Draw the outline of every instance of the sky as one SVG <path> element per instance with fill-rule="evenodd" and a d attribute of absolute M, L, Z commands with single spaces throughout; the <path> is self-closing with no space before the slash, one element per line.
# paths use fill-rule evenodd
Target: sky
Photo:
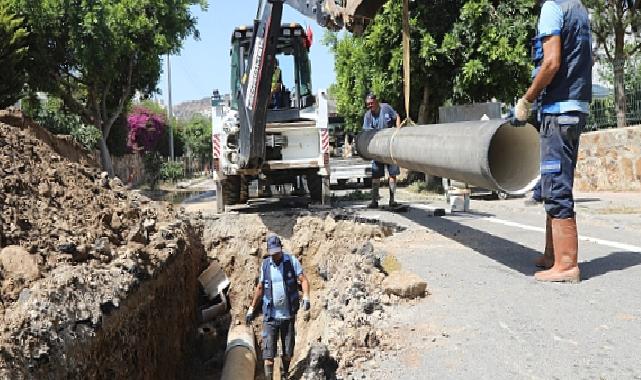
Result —
<path fill-rule="evenodd" d="M 252 25 L 258 5 L 258 0 L 209 0 L 208 10 L 204 12 L 197 6 L 192 8 L 192 12 L 197 18 L 197 28 L 200 32 L 200 38 L 197 42 L 192 36 L 186 40 L 180 53 L 171 57 L 172 101 L 173 105 L 189 100 L 196 100 L 211 96 L 213 89 L 218 89 L 222 95 L 230 92 L 230 39 L 235 26 Z M 297 22 L 305 26 L 310 25 L 313 31 L 314 41 L 310 51 L 310 57 L 312 64 L 312 85 L 315 92 L 329 87 L 335 80 L 333 56 L 327 47 L 319 43 L 324 34 L 324 29 L 318 26 L 314 20 L 305 17 L 285 4 L 282 23 Z M 157 97 L 167 104 L 167 90 L 166 63 L 163 61 L 163 71 L 158 87 L 162 91 Z M 287 68 L 283 67 L 284 75 Z"/>

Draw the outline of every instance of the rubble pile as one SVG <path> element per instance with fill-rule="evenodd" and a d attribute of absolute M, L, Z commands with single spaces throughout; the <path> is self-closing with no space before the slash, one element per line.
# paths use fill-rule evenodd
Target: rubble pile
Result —
<path fill-rule="evenodd" d="M 69 159 L 52 142 L 57 138 L 34 126 L 11 125 L 0 123 L 0 325 L 0 378 L 38 377 L 43 374 L 63 378 L 94 375 L 100 377 L 110 373 L 122 377 L 137 367 L 144 372 L 145 358 L 152 355 L 156 343 L 151 335 L 165 317 L 174 318 L 168 324 L 184 322 L 167 341 L 177 340 L 176 344 L 167 344 L 167 350 L 174 349 L 174 358 L 168 358 L 165 364 L 146 374 L 154 374 L 158 370 L 175 371 L 171 367 L 179 359 L 188 323 L 196 318 L 197 276 L 205 263 L 199 233 L 187 219 L 178 219 L 169 205 L 151 202 L 148 198 L 127 190 L 118 179 L 110 179 L 88 160 Z M 163 309 L 163 318 L 152 317 L 157 308 Z M 84 372 L 89 365 L 98 373 Z M 151 350 L 132 355 L 132 350 Z M 168 291 L 178 292 L 160 299 Z M 185 294 L 195 294 L 185 299 Z"/>
<path fill-rule="evenodd" d="M 394 231 L 390 226 L 355 222 L 326 212 L 300 212 L 287 215 L 280 213 L 253 215 L 222 215 L 206 222 L 203 241 L 209 256 L 220 262 L 231 282 L 230 293 L 233 321 L 240 323 L 251 300 L 259 271 L 260 262 L 266 251 L 265 239 L 268 233 L 277 233 L 283 238 L 284 248 L 295 255 L 301 261 L 311 286 L 311 310 L 298 316 L 296 327 L 297 333 L 296 353 L 294 357 L 293 378 L 307 378 L 311 379 L 341 377 L 347 376 L 356 367 L 372 358 L 374 353 L 387 347 L 386 338 L 381 330 L 377 328 L 377 322 L 388 318 L 384 307 L 393 303 L 399 297 L 385 294 L 382 285 L 386 276 L 381 267 L 385 252 L 375 249 L 370 240 L 380 240 Z M 261 330 L 261 318 L 257 318 L 254 328 L 255 333 Z"/>
<path fill-rule="evenodd" d="M 155 233 L 165 227 L 156 224 L 170 218 L 171 210 L 154 207 L 147 198 L 126 190 L 118 178 L 110 179 L 94 167 L 70 161 L 56 153 L 49 145 L 34 137 L 28 130 L 0 124 L 0 202 L 3 206 L 0 215 L 0 243 L 3 247 L 18 246 L 28 253 L 37 263 L 42 276 L 61 265 L 88 264 L 92 262 L 109 263 L 125 251 L 120 248 L 130 242 L 147 244 Z M 2 280 L 2 299 L 5 307 L 18 299 L 20 292 L 39 276 L 11 276 L 7 277 Z"/>

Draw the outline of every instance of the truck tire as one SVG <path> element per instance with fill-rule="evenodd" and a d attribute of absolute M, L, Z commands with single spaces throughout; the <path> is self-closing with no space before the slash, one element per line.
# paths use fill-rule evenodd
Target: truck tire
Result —
<path fill-rule="evenodd" d="M 371 188 L 372 186 L 372 179 L 371 177 L 369 178 L 364 178 L 363 181 L 363 186 L 366 188 Z"/>
<path fill-rule="evenodd" d="M 245 204 L 248 202 L 249 198 L 249 181 L 247 177 L 243 175 L 240 176 L 239 185 L 239 199 L 238 203 L 241 204 Z"/>
<path fill-rule="evenodd" d="M 237 175 L 233 176 L 228 176 L 226 179 L 222 180 L 222 187 L 223 205 L 234 205 L 239 203 L 240 199 L 241 181 L 240 176 Z"/>
<path fill-rule="evenodd" d="M 321 202 L 322 200 L 323 190 L 322 177 L 316 173 L 310 174 L 312 173 L 306 175 L 307 189 L 310 195 L 311 201 Z"/>

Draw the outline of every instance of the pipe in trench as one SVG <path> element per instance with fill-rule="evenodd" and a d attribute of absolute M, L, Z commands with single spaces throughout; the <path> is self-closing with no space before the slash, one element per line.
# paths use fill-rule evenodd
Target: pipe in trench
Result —
<path fill-rule="evenodd" d="M 225 353 L 224 362 L 221 380 L 253 380 L 255 375 L 256 355 L 254 343 L 254 336 L 250 326 L 242 325 L 238 325 L 231 328 L 228 334 L 227 348 Z"/>
<path fill-rule="evenodd" d="M 538 133 L 533 126 L 514 127 L 506 120 L 490 120 L 486 121 L 471 121 L 443 124 L 419 125 L 414 127 L 392 128 L 375 131 L 369 130 L 363 131 L 357 136 L 356 145 L 359 154 L 365 158 L 399 166 L 408 169 L 463 182 L 490 190 L 497 190 L 512 194 L 521 194 L 531 189 L 539 178 L 540 168 L 540 142 Z"/>

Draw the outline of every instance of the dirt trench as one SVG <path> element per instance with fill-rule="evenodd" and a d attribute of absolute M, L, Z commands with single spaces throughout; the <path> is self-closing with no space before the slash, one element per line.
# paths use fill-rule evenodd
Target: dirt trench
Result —
<path fill-rule="evenodd" d="M 252 295 L 268 232 L 281 235 L 286 249 L 298 257 L 311 284 L 312 310 L 300 313 L 297 319 L 297 345 L 290 378 L 322 379 L 343 378 L 376 350 L 385 349 L 385 341 L 375 322 L 387 318 L 383 306 L 390 304 L 390 298 L 382 293 L 380 285 L 384 276 L 379 267 L 385 253 L 375 250 L 371 242 L 393 234 L 394 227 L 333 212 L 288 211 L 203 217 L 198 214 L 186 214 L 163 202 L 155 202 L 123 186 L 120 180 L 107 178 L 83 152 L 20 117 L 0 113 L 0 326 L 0 379 L 217 379 L 221 371 L 228 327 L 241 322 Z M 220 262 L 231 282 L 229 290 L 230 312 L 205 326 L 198 321 L 204 295 L 197 278 L 212 260 Z M 260 316 L 253 326 L 260 347 Z M 262 373 L 262 362 L 257 362 L 257 373 Z"/>
<path fill-rule="evenodd" d="M 110 179 L 86 157 L 86 153 L 15 114 L 0 112 L 0 327 L 0 379 L 73 379 L 77 378 L 108 379 L 180 379 L 191 370 L 184 360 L 191 352 L 198 320 L 197 310 L 199 286 L 197 278 L 207 263 L 201 240 L 202 232 L 186 215 L 176 212 L 167 203 L 157 203 L 124 187 L 118 179 Z"/>
<path fill-rule="evenodd" d="M 311 285 L 311 311 L 299 313 L 296 324 L 296 348 L 289 376 L 293 379 L 324 379 L 345 378 L 353 367 L 371 358 L 373 351 L 385 348 L 385 340 L 381 331 L 376 328 L 376 321 L 386 318 L 384 305 L 390 305 L 391 299 L 383 293 L 380 285 L 385 276 L 380 269 L 380 263 L 386 253 L 374 250 L 371 241 L 381 239 L 392 234 L 395 228 L 377 223 L 361 223 L 331 212 L 275 212 L 256 215 L 224 215 L 204 220 L 203 243 L 208 257 L 220 263 L 230 280 L 229 295 L 231 310 L 228 315 L 201 328 L 198 359 L 201 366 L 195 379 L 216 379 L 222 366 L 224 351 L 219 350 L 226 338 L 226 330 L 231 325 L 242 323 L 256 283 L 261 261 L 266 251 L 265 239 L 268 233 L 276 233 L 282 237 L 285 250 L 295 255 L 301 262 Z M 257 379 L 262 379 L 261 344 L 262 316 L 258 316 L 252 327 L 257 338 L 258 360 L 256 369 Z"/>

